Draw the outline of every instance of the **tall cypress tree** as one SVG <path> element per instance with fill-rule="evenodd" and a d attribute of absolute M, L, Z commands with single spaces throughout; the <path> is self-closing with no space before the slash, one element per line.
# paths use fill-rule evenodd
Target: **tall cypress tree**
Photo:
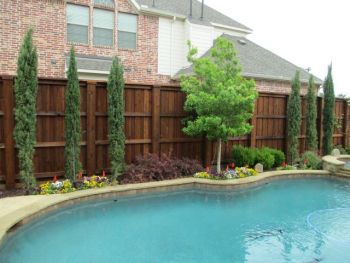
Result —
<path fill-rule="evenodd" d="M 318 147 L 317 130 L 316 124 L 317 114 L 317 107 L 316 88 L 314 82 L 314 78 L 312 74 L 309 79 L 307 98 L 307 106 L 306 129 L 307 145 L 307 149 L 310 151 L 316 151 Z"/>
<path fill-rule="evenodd" d="M 333 141 L 334 123 L 334 112 L 335 100 L 334 87 L 332 75 L 332 66 L 331 64 L 328 68 L 328 72 L 324 85 L 324 98 L 323 121 L 323 129 L 324 133 L 323 142 L 323 154 L 325 155 L 330 154 L 332 150 L 333 144 L 332 139 Z"/>
<path fill-rule="evenodd" d="M 15 119 L 16 123 L 14 131 L 14 137 L 18 151 L 18 156 L 21 182 L 26 190 L 30 191 L 34 189 L 36 185 L 33 168 L 33 156 L 35 151 L 36 139 L 36 101 L 38 88 L 37 71 L 38 57 L 36 48 L 33 44 L 33 29 L 29 29 L 25 37 L 19 53 L 17 65 L 17 77 L 15 83 Z"/>
<path fill-rule="evenodd" d="M 113 61 L 112 65 L 108 79 L 107 87 L 108 99 L 108 128 L 109 150 L 110 157 L 112 170 L 110 177 L 112 181 L 117 179 L 119 175 L 123 172 L 124 166 L 125 144 L 124 123 L 125 125 L 124 114 L 124 80 L 123 76 L 124 70 L 119 58 L 115 57 Z"/>
<path fill-rule="evenodd" d="M 287 131 L 288 137 L 287 135 L 288 145 L 288 154 L 287 152 L 288 159 L 293 165 L 298 157 L 299 140 L 298 138 L 300 133 L 301 119 L 301 109 L 300 86 L 301 88 L 300 79 L 300 73 L 301 72 L 297 71 L 294 78 L 292 82 L 292 89 L 291 94 L 288 101 L 287 110 Z"/>
<path fill-rule="evenodd" d="M 66 142 L 65 149 L 65 174 L 66 178 L 72 181 L 76 181 L 76 176 L 82 168 L 80 161 L 80 150 L 81 130 L 80 107 L 80 90 L 77 69 L 74 47 L 72 47 L 70 52 L 70 56 L 69 65 L 67 76 L 68 77 L 67 88 L 65 94 L 66 109 L 65 110 L 65 138 Z"/>

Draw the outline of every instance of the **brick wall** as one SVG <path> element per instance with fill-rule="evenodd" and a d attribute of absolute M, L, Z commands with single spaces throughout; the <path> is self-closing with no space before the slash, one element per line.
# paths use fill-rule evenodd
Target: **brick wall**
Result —
<path fill-rule="evenodd" d="M 256 80 L 256 86 L 258 91 L 261 92 L 269 92 L 285 94 L 290 94 L 291 92 L 291 83 L 287 81 L 267 80 Z M 301 87 L 301 95 L 303 95 L 307 94 L 307 84 L 303 83 Z"/>
<path fill-rule="evenodd" d="M 34 37 L 34 42 L 38 49 L 39 59 L 39 77 L 61 78 L 65 78 L 65 57 L 68 53 L 71 45 L 67 43 L 65 0 L 0 0 L 0 75 L 15 75 L 18 52 L 24 35 L 27 29 L 31 26 L 35 28 Z M 158 27 L 159 21 L 158 17 L 152 16 L 139 15 L 138 20 L 137 50 L 126 50 L 118 49 L 117 44 L 117 30 L 115 30 L 114 35 L 115 42 L 114 47 L 97 47 L 92 45 L 92 27 L 90 26 L 90 45 L 75 45 L 76 53 L 82 55 L 87 55 L 109 57 L 116 55 L 120 57 L 125 67 L 125 74 L 126 82 L 133 82 L 147 84 L 169 84 L 174 82 L 167 76 L 157 74 L 158 70 Z M 265 92 L 290 93 L 290 83 L 285 81 L 280 81 L 256 80 L 258 91 Z M 116 0 L 115 11 L 131 13 L 136 13 L 134 7 L 130 4 L 128 0 Z M 93 6 L 93 0 L 70 0 L 66 2 L 78 4 Z M 92 7 L 89 14 L 92 16 Z M 306 91 L 305 86 L 302 93 Z"/>
<path fill-rule="evenodd" d="M 69 52 L 71 45 L 67 43 L 65 1 L 59 0 L 18 0 L 14 1 L 0 0 L 0 58 L 0 74 L 15 75 L 18 52 L 24 35 L 27 29 L 31 26 L 35 28 L 34 37 L 34 42 L 38 49 L 39 59 L 39 77 L 65 78 L 65 56 Z M 117 55 L 121 58 L 125 68 L 126 82 L 155 83 L 170 83 L 169 76 L 157 75 L 158 55 L 158 17 L 139 15 L 138 20 L 138 27 L 137 50 L 122 50 L 117 48 L 117 29 L 114 33 L 115 43 L 113 47 L 99 47 L 93 46 L 91 38 L 88 45 L 75 44 L 76 54 L 107 57 L 111 57 Z M 133 6 L 126 0 L 116 0 L 115 10 L 130 13 L 135 13 Z M 67 2 L 93 6 L 93 0 L 72 0 Z M 90 25 L 90 39 L 92 35 L 92 28 Z M 92 16 L 92 7 L 90 13 Z"/>

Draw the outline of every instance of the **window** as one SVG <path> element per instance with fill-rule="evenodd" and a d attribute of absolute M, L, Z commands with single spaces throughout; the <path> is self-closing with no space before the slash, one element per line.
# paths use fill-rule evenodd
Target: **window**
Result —
<path fill-rule="evenodd" d="M 114 0 L 96 0 L 93 2 L 97 5 L 103 5 L 111 7 L 115 6 L 114 5 Z"/>
<path fill-rule="evenodd" d="M 68 42 L 88 44 L 89 19 L 89 8 L 84 6 L 75 5 L 69 4 L 67 4 L 67 38 Z"/>
<path fill-rule="evenodd" d="M 109 11 L 100 9 L 94 9 L 93 18 L 93 41 L 94 45 L 113 46 L 114 40 L 113 42 L 114 37 L 113 36 L 114 30 L 113 32 L 114 24 L 114 12 Z"/>
<path fill-rule="evenodd" d="M 121 48 L 132 49 L 136 49 L 137 31 L 137 16 L 135 15 L 123 13 L 119 13 L 118 16 L 118 47 Z"/>

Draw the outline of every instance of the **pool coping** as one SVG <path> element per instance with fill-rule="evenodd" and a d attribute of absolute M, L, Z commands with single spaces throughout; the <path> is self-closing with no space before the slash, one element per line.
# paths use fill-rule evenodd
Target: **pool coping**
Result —
<path fill-rule="evenodd" d="M 329 172 L 324 170 L 290 170 L 286 171 L 277 171 L 265 172 L 255 176 L 238 179 L 226 180 L 219 181 L 206 179 L 192 178 L 185 178 L 155 182 L 144 183 L 112 186 L 96 189 L 84 190 L 66 194 L 59 194 L 43 196 L 32 196 L 12 197 L 0 199 L 0 245 L 6 238 L 7 234 L 11 232 L 19 226 L 24 224 L 46 213 L 60 208 L 66 205 L 75 204 L 84 200 L 88 200 L 126 195 L 130 195 L 142 193 L 157 192 L 173 190 L 186 187 L 214 188 L 229 189 L 254 185 L 280 178 L 320 176 L 323 177 L 350 177 L 337 175 L 333 175 Z M 4 211 L 4 206 L 9 212 Z"/>

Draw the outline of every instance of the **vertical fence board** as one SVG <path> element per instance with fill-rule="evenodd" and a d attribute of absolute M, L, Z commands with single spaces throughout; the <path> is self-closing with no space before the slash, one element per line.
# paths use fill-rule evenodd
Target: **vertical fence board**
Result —
<path fill-rule="evenodd" d="M 14 79 L 11 77 L 2 77 L 3 83 L 4 105 L 4 135 L 5 157 L 5 172 L 6 188 L 10 189 L 15 187 L 15 148 L 13 136 L 14 126 L 14 116 L 13 112 L 14 108 Z"/>
<path fill-rule="evenodd" d="M 95 174 L 96 168 L 96 129 L 95 131 L 96 123 L 96 115 L 95 117 L 96 109 L 96 82 L 88 82 L 87 85 L 87 175 L 91 175 Z"/>
<path fill-rule="evenodd" d="M 158 155 L 160 154 L 160 90 L 161 86 L 153 86 L 152 91 L 152 153 Z"/>

